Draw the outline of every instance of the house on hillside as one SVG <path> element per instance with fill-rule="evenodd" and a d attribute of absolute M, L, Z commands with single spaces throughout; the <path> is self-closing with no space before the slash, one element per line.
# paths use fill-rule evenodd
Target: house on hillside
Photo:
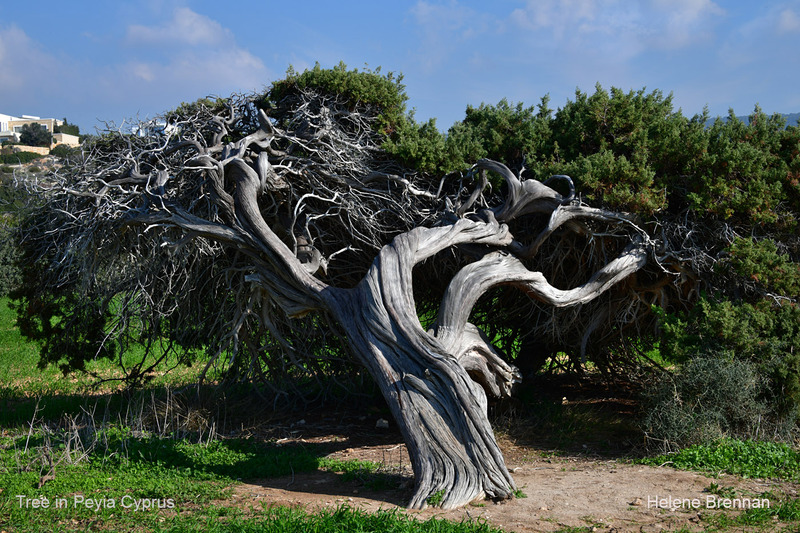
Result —
<path fill-rule="evenodd" d="M 29 124 L 38 124 L 42 126 L 52 134 L 56 127 L 64 124 L 63 120 L 51 118 L 42 118 L 37 116 L 25 115 L 18 117 L 0 113 L 0 142 L 7 140 L 15 142 L 19 142 L 19 135 L 24 125 Z M 79 146 L 79 141 L 77 136 L 66 134 L 55 134 L 51 148 L 58 144 L 65 144 L 68 146 Z"/>

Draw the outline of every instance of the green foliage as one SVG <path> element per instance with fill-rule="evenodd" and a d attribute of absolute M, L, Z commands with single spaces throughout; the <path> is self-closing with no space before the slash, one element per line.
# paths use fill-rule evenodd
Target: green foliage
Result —
<path fill-rule="evenodd" d="M 435 118 L 421 124 L 410 119 L 398 122 L 391 136 L 387 138 L 383 145 L 386 150 L 405 165 L 434 175 L 446 172 L 449 166 L 446 162 L 447 158 L 446 152 L 447 148 L 445 137 L 437 130 Z"/>
<path fill-rule="evenodd" d="M 6 297 L 13 288 L 18 285 L 21 279 L 21 274 L 17 264 L 20 253 L 16 245 L 14 237 L 14 229 L 10 225 L 10 217 L 4 216 L 0 213 L 0 297 Z"/>
<path fill-rule="evenodd" d="M 369 461 L 347 460 L 342 460 L 325 458 L 320 461 L 320 468 L 344 474 L 343 478 L 346 480 L 352 480 L 363 476 L 367 474 L 373 474 L 382 466 L 378 463 Z"/>
<path fill-rule="evenodd" d="M 610 150 L 604 149 L 586 156 L 580 156 L 572 162 L 557 166 L 559 173 L 578 177 L 575 184 L 586 192 L 586 199 L 610 206 L 615 209 L 650 214 L 666 206 L 666 195 L 654 188 L 655 180 L 655 171 L 646 165 L 644 161 L 631 161 L 624 155 L 616 155 Z"/>
<path fill-rule="evenodd" d="M 72 148 L 64 144 L 59 144 L 54 147 L 50 150 L 50 155 L 57 157 L 61 159 L 66 159 L 74 155 L 74 154 L 80 150 L 77 148 Z"/>
<path fill-rule="evenodd" d="M 727 359 L 736 359 L 751 362 L 766 381 L 766 397 L 776 416 L 794 418 L 800 408 L 800 307 L 789 302 L 779 307 L 763 300 L 754 304 L 724 300 L 716 301 L 706 297 L 700 299 L 687 314 L 669 314 L 657 310 L 662 319 L 662 353 L 667 360 L 682 362 L 695 355 L 718 354 Z"/>
<path fill-rule="evenodd" d="M 61 133 L 68 134 L 76 136 L 80 136 L 79 126 L 74 124 L 69 124 L 66 118 L 63 119 L 63 124 L 59 126 L 57 124 L 54 128 L 54 133 Z"/>
<path fill-rule="evenodd" d="M 20 132 L 20 143 L 24 145 L 33 146 L 49 146 L 52 142 L 52 135 L 45 126 L 37 123 L 27 123 L 22 126 Z"/>
<path fill-rule="evenodd" d="M 465 118 L 451 127 L 445 135 L 434 133 L 432 121 L 421 125 L 409 121 L 385 147 L 409 166 L 432 172 L 444 173 L 464 170 L 482 156 L 499 160 L 519 170 L 524 160 L 528 175 L 542 180 L 554 174 L 570 174 L 585 197 L 610 208 L 621 209 L 648 216 L 661 212 L 676 213 L 688 208 L 700 217 L 789 229 L 794 227 L 800 206 L 800 128 L 788 127 L 778 114 L 768 118 L 757 106 L 748 125 L 732 116 L 729 121 L 717 121 L 707 129 L 708 112 L 688 118 L 673 108 L 672 95 L 665 96 L 661 91 L 624 91 L 612 87 L 609 92 L 597 84 L 593 95 L 577 90 L 575 99 L 553 113 L 546 96 L 536 109 L 502 99 L 498 104 L 467 108 Z"/>
<path fill-rule="evenodd" d="M 764 386 L 762 378 L 753 364 L 743 360 L 732 360 L 722 357 L 705 356 L 692 359 L 674 374 L 666 374 L 655 386 L 647 388 L 643 404 L 644 418 L 641 426 L 648 439 L 648 445 L 668 450 L 676 446 L 709 442 L 724 437 L 747 437 L 757 435 L 762 426 L 767 407 L 762 399 Z"/>
<path fill-rule="evenodd" d="M 730 265 L 737 274 L 746 280 L 752 280 L 769 291 L 790 297 L 800 294 L 800 264 L 792 261 L 788 255 L 779 253 L 775 242 L 771 239 L 756 240 L 752 238 L 736 238 L 728 249 Z"/>
<path fill-rule="evenodd" d="M 797 179 L 800 163 L 798 159 L 798 142 L 800 134 L 796 128 L 785 128 L 785 121 L 780 115 L 766 116 L 757 105 L 748 125 L 736 118 L 731 109 L 728 121 L 716 121 L 707 133 L 708 140 L 707 149 L 698 159 L 694 176 L 697 181 L 693 184 L 686 183 L 690 188 L 688 199 L 695 210 L 704 211 L 722 219 L 763 225 L 772 224 L 787 227 L 795 227 L 798 212 Z"/>
<path fill-rule="evenodd" d="M 712 443 L 691 446 L 675 453 L 648 458 L 640 461 L 645 464 L 657 465 L 668 464 L 676 468 L 717 474 L 724 473 L 750 478 L 775 478 L 795 480 L 800 476 L 800 452 L 785 444 L 763 441 L 722 439 Z"/>
<path fill-rule="evenodd" d="M 169 122 L 173 122 L 182 118 L 189 117 L 204 112 L 210 112 L 215 113 L 223 111 L 228 104 L 228 100 L 219 97 L 213 98 L 208 97 L 201 98 L 189 103 L 183 102 L 175 109 L 165 113 L 165 117 Z"/>
<path fill-rule="evenodd" d="M 771 530 L 775 520 L 780 520 L 786 522 L 800 520 L 800 499 L 790 498 L 789 499 L 777 497 L 769 493 L 767 493 L 761 496 L 769 499 L 771 503 L 770 508 L 747 509 L 733 520 L 735 524 L 748 526 L 768 524 L 767 528 Z"/>
<path fill-rule="evenodd" d="M 0 154 L 0 163 L 11 165 L 25 164 L 36 160 L 42 158 L 42 155 L 35 153 L 22 151 L 8 154 Z"/>
<path fill-rule="evenodd" d="M 290 67 L 286 74 L 286 78 L 273 84 L 269 91 L 265 94 L 265 107 L 280 106 L 282 101 L 295 95 L 298 91 L 311 90 L 341 99 L 353 109 L 360 106 L 371 110 L 377 118 L 376 130 L 390 137 L 407 120 L 405 103 L 408 99 L 402 82 L 403 76 L 392 73 L 382 74 L 380 67 L 374 70 L 366 68 L 361 71 L 357 69 L 348 70 L 346 65 L 342 62 L 330 69 L 323 69 L 318 63 L 311 69 L 298 74 Z"/>
<path fill-rule="evenodd" d="M 430 505 L 435 507 L 440 505 L 442 502 L 445 494 L 445 490 L 439 490 L 428 497 L 426 501 Z"/>
<path fill-rule="evenodd" d="M 115 354 L 115 345 L 102 342 L 107 336 L 106 327 L 111 315 L 107 302 L 95 301 L 68 288 L 48 294 L 42 294 L 35 298 L 23 295 L 23 287 L 12 291 L 10 295 L 17 301 L 14 305 L 18 315 L 17 323 L 22 334 L 29 340 L 38 342 L 41 346 L 40 359 L 37 365 L 41 370 L 50 364 L 57 365 L 65 375 L 74 370 L 84 370 L 87 361 L 97 357 L 112 359 Z M 23 272 L 23 282 L 29 274 Z"/>

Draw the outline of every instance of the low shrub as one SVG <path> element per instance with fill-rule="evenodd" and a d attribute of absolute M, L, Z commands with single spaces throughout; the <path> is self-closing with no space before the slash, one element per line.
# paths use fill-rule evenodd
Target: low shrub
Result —
<path fill-rule="evenodd" d="M 22 164 L 31 162 L 40 159 L 42 156 L 39 154 L 31 152 L 26 152 L 22 151 L 9 154 L 0 154 L 0 163 L 5 164 L 11 165 L 16 164 Z"/>
<path fill-rule="evenodd" d="M 672 315 L 656 309 L 661 319 L 661 353 L 669 362 L 682 363 L 703 354 L 722 354 L 725 358 L 745 361 L 753 365 L 758 374 L 764 379 L 765 388 L 762 396 L 769 405 L 773 416 L 783 419 L 795 419 L 800 412 L 800 306 L 790 302 L 784 302 L 782 306 L 766 300 L 751 303 L 704 297 L 687 314 Z"/>
<path fill-rule="evenodd" d="M 657 385 L 648 389 L 643 403 L 644 413 L 642 424 L 650 448 L 659 448 L 664 452 L 694 444 L 708 443 L 725 437 L 736 438 L 756 437 L 764 430 L 765 418 L 769 410 L 764 400 L 765 380 L 753 363 L 744 360 L 732 359 L 720 354 L 707 354 L 693 359 L 673 374 L 665 374 Z"/>

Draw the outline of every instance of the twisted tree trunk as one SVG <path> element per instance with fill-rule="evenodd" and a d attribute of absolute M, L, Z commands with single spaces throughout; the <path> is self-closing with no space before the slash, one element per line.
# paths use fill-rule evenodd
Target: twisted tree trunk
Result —
<path fill-rule="evenodd" d="M 478 498 L 502 499 L 511 497 L 516 487 L 506 467 L 487 416 L 487 391 L 497 397 L 510 395 L 511 385 L 520 378 L 517 370 L 499 358 L 493 348 L 467 320 L 474 303 L 486 290 L 498 284 L 516 284 L 533 295 L 555 305 L 571 305 L 594 298 L 611 285 L 643 266 L 646 258 L 644 246 L 633 246 L 581 287 L 567 291 L 556 290 L 538 273 L 529 271 L 511 255 L 492 253 L 463 269 L 453 280 L 445 296 L 438 325 L 428 333 L 422 329 L 413 299 L 412 270 L 415 264 L 446 248 L 464 243 L 503 246 L 512 242 L 507 228 L 490 217 L 488 223 L 461 219 L 451 226 L 432 228 L 418 228 L 400 236 L 382 250 L 366 277 L 354 290 L 326 289 L 320 293 L 327 306 L 345 327 L 351 348 L 378 384 L 406 441 L 415 474 L 415 491 L 408 507 L 422 509 L 433 494 L 441 494 L 441 507 L 447 509 L 462 506 Z"/>
<path fill-rule="evenodd" d="M 378 384 L 406 441 L 415 474 L 415 492 L 408 506 L 422 509 L 431 495 L 440 494 L 442 508 L 455 508 L 480 497 L 509 498 L 516 487 L 505 465 L 487 417 L 487 401 L 485 392 L 470 376 L 455 353 L 434 336 L 422 329 L 413 300 L 411 274 L 415 264 L 443 249 L 462 242 L 482 242 L 500 244 L 509 240 L 507 229 L 495 223 L 489 224 L 461 220 L 452 226 L 429 229 L 419 228 L 400 236 L 383 249 L 364 279 L 356 288 L 349 290 L 327 289 L 322 295 L 330 309 L 346 328 L 350 346 Z M 505 364 L 508 375 L 513 375 L 512 368 Z"/>

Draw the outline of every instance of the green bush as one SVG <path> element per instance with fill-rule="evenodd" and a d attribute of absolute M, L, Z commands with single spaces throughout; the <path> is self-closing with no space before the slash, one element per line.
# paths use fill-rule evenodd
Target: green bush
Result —
<path fill-rule="evenodd" d="M 766 398 L 772 407 L 773 414 L 779 418 L 794 417 L 800 412 L 800 307 L 792 303 L 785 303 L 779 306 L 763 300 L 753 304 L 722 299 L 716 300 L 703 296 L 688 313 L 671 315 L 659 310 L 662 320 L 662 336 L 661 349 L 663 357 L 674 362 L 684 362 L 697 355 L 720 353 L 730 359 L 734 359 L 751 362 L 766 381 Z"/>
<path fill-rule="evenodd" d="M 4 154 L 0 155 L 0 163 L 5 164 L 11 165 L 18 164 L 22 164 L 31 162 L 41 158 L 42 156 L 39 154 L 31 152 L 26 152 L 22 151 L 9 154 Z"/>
<path fill-rule="evenodd" d="M 59 144 L 51 149 L 50 155 L 63 159 L 67 158 L 73 154 L 77 150 L 75 149 L 63 144 Z"/>
<path fill-rule="evenodd" d="M 14 170 L 11 166 L 7 165 L 4 165 L 0 166 L 0 173 L 9 174 L 13 174 Z"/>
<path fill-rule="evenodd" d="M 348 70 L 346 65 L 341 62 L 331 69 L 324 69 L 317 63 L 314 68 L 298 74 L 290 67 L 285 79 L 274 83 L 270 89 L 264 96 L 264 102 L 269 106 L 281 107 L 284 100 L 304 90 L 313 90 L 336 98 L 354 107 L 358 105 L 374 108 L 377 112 L 376 130 L 388 136 L 407 120 L 405 104 L 408 99 L 402 80 L 402 75 L 397 76 L 390 72 L 384 75 L 379 67 L 373 71 L 365 67 L 360 73 L 358 69 Z"/>
<path fill-rule="evenodd" d="M 16 263 L 19 257 L 19 251 L 14 240 L 13 229 L 10 225 L 8 217 L 3 216 L 0 220 L 0 297 L 5 297 L 18 284 L 21 279 L 21 275 Z"/>
<path fill-rule="evenodd" d="M 777 478 L 795 480 L 800 474 L 800 453 L 784 443 L 744 440 L 721 439 L 707 444 L 689 446 L 673 454 L 650 457 L 640 461 L 645 464 L 658 465 L 667 463 L 676 468 L 717 474 L 721 472 L 752 478 Z"/>
<path fill-rule="evenodd" d="M 729 262 L 733 270 L 740 276 L 746 280 L 754 282 L 772 292 L 791 297 L 800 294 L 800 264 L 791 261 L 788 255 L 780 253 L 774 241 L 770 239 L 755 240 L 751 238 L 736 238 L 729 248 Z"/>
<path fill-rule="evenodd" d="M 768 410 L 763 398 L 765 386 L 763 378 L 754 364 L 747 361 L 731 359 L 720 355 L 707 355 L 692 359 L 674 374 L 665 374 L 657 385 L 648 389 L 643 404 L 645 415 L 641 426 L 647 436 L 649 448 L 658 447 L 665 452 L 688 445 L 712 442 L 725 437 L 740 438 L 757 436 L 762 429 L 764 417 Z"/>

